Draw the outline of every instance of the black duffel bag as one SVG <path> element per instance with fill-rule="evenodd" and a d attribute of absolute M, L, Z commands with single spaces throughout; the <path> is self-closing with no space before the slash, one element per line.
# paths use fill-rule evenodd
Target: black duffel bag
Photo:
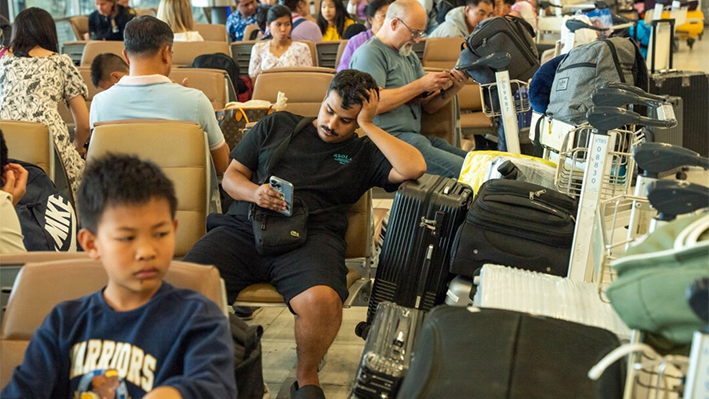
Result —
<path fill-rule="evenodd" d="M 617 336 L 608 330 L 557 319 L 541 317 L 505 310 L 440 306 L 431 310 L 424 319 L 422 327 L 416 338 L 411 364 L 399 390 L 397 399 L 448 399 L 452 398 L 481 399 L 620 399 L 623 393 L 624 367 L 622 362 L 613 363 L 596 382 L 588 378 L 587 373 L 601 359 L 620 344 Z"/>
<path fill-rule="evenodd" d="M 474 278 L 475 271 L 487 263 L 508 266 L 565 277 L 567 273 L 574 232 L 577 205 L 576 200 L 556 191 L 538 185 L 520 181 L 501 179 L 492 179 L 483 184 L 456 235 L 451 256 L 451 273 Z"/>

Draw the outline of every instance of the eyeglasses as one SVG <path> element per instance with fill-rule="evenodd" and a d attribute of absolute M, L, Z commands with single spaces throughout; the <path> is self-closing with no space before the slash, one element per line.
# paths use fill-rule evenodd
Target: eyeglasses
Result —
<path fill-rule="evenodd" d="M 410 31 L 412 40 L 421 39 L 425 38 L 426 34 L 425 31 L 419 30 L 414 30 L 409 27 L 403 20 L 399 19 L 400 22 Z"/>

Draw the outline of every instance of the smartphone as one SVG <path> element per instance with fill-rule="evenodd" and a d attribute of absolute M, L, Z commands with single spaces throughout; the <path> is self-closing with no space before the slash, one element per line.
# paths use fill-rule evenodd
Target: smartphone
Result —
<path fill-rule="evenodd" d="M 291 209 L 293 202 L 293 193 L 294 189 L 291 183 L 283 179 L 279 178 L 275 176 L 271 176 L 269 180 L 269 184 L 271 189 L 280 193 L 280 197 L 287 203 L 285 210 L 279 212 L 287 216 L 291 216 Z"/>

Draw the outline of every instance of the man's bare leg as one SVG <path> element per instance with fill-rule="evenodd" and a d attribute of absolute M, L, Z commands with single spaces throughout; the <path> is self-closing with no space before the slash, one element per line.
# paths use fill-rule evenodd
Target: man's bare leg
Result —
<path fill-rule="evenodd" d="M 297 378 L 298 386 L 303 387 L 307 385 L 319 386 L 318 365 L 333 342 L 340 328 L 342 319 L 342 301 L 339 295 L 330 286 L 313 286 L 290 300 L 290 305 L 297 315 L 295 322 L 295 335 L 297 347 Z"/>

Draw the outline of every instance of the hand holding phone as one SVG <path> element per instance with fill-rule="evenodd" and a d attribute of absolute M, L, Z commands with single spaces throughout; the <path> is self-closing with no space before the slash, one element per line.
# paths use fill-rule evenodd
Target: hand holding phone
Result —
<path fill-rule="evenodd" d="M 281 199 L 287 203 L 285 210 L 277 211 L 287 216 L 291 216 L 292 207 L 293 201 L 293 193 L 294 189 L 291 183 L 283 179 L 279 178 L 275 176 L 271 176 L 269 180 L 269 185 L 271 189 L 280 193 Z"/>

